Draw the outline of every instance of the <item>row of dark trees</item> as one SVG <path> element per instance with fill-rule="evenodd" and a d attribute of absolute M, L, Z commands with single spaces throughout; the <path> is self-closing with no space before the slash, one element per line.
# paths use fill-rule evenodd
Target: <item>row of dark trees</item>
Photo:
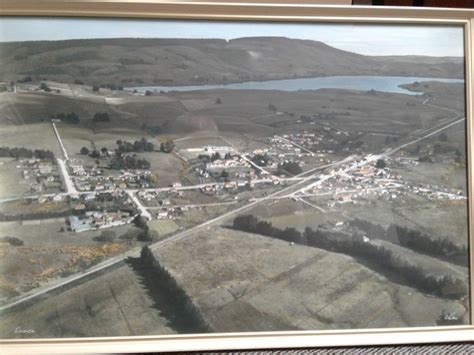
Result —
<path fill-rule="evenodd" d="M 455 262 L 464 256 L 465 259 L 463 264 L 467 265 L 467 247 L 463 245 L 462 246 L 458 245 L 448 238 L 447 237 L 441 238 L 434 238 L 417 230 L 411 229 L 397 225 L 391 225 L 387 231 L 387 235 L 392 233 L 396 235 L 401 245 L 425 254 L 437 257 L 441 257 Z"/>
<path fill-rule="evenodd" d="M 381 226 L 364 220 L 357 219 L 357 218 L 349 222 L 352 226 L 356 227 L 364 231 L 369 238 L 385 239 L 416 251 L 420 253 L 440 258 L 464 266 L 468 266 L 468 253 L 466 245 L 459 245 L 452 241 L 452 238 L 447 237 L 441 238 L 437 238 L 417 230 L 395 224 L 391 224 L 387 230 Z"/>
<path fill-rule="evenodd" d="M 111 84 L 103 84 L 101 85 L 94 85 L 92 86 L 92 90 L 95 92 L 99 92 L 101 88 L 106 88 L 112 90 L 117 90 L 121 91 L 123 90 L 123 86 L 119 85 Z"/>
<path fill-rule="evenodd" d="M 428 274 L 424 270 L 418 266 L 410 263 L 405 259 L 395 254 L 389 249 L 383 246 L 365 242 L 361 237 L 351 236 L 341 232 L 328 231 L 319 229 L 315 230 L 308 227 L 302 233 L 293 228 L 280 229 L 272 226 L 271 222 L 261 221 L 253 215 L 243 215 L 235 218 L 233 224 L 233 228 L 238 230 L 260 234 L 280 239 L 297 244 L 301 244 L 345 254 L 371 262 L 381 270 L 392 272 L 403 277 L 407 284 L 429 293 L 444 297 L 457 299 L 466 295 L 467 288 L 463 280 L 455 278 L 449 275 L 438 277 Z"/>
<path fill-rule="evenodd" d="M 0 157 L 10 157 L 18 159 L 23 158 L 29 159 L 34 158 L 44 160 L 48 160 L 52 162 L 56 160 L 53 152 L 49 150 L 38 149 L 32 150 L 27 148 L 21 147 L 17 148 L 17 147 L 12 148 L 4 146 L 0 147 Z"/>
<path fill-rule="evenodd" d="M 122 155 L 118 155 L 112 159 L 109 165 L 111 169 L 119 170 L 124 169 L 150 169 L 151 163 L 145 159 L 141 159 L 135 155 L 130 155 L 126 156 Z"/>
<path fill-rule="evenodd" d="M 85 146 L 81 148 L 80 153 L 82 155 L 88 155 L 94 158 L 98 158 L 101 157 L 101 153 L 103 155 L 108 155 L 108 150 L 106 147 L 102 147 L 100 150 L 94 149 L 91 151 L 86 147 Z"/>
<path fill-rule="evenodd" d="M 127 141 L 117 140 L 116 142 L 117 146 L 118 146 L 116 150 L 118 154 L 130 152 L 150 152 L 154 151 L 154 144 L 150 142 L 144 137 L 141 138 L 141 139 L 132 143 Z"/>
<path fill-rule="evenodd" d="M 96 112 L 93 117 L 93 122 L 108 122 L 110 121 L 110 117 L 108 113 L 106 112 Z"/>
<path fill-rule="evenodd" d="M 18 83 L 25 83 L 30 82 L 32 81 L 32 77 L 30 76 L 26 76 L 22 78 L 17 80 Z"/>
<path fill-rule="evenodd" d="M 212 161 L 213 162 L 217 160 L 221 160 L 222 159 L 226 160 L 231 159 L 233 158 L 231 154 L 230 153 L 226 153 L 223 158 L 219 152 L 217 152 L 211 155 L 205 154 L 200 154 L 198 155 L 198 159 L 203 161 L 206 162 Z"/>
<path fill-rule="evenodd" d="M 72 209 L 70 207 L 66 207 L 63 209 L 54 211 L 38 212 L 20 213 L 10 214 L 0 213 L 0 221 L 21 221 L 28 220 L 47 219 L 65 217 L 69 216 L 72 214 L 74 214 Z"/>
<path fill-rule="evenodd" d="M 185 319 L 185 324 L 180 324 L 180 330 L 184 333 L 206 333 L 214 331 L 210 324 L 205 318 L 200 309 L 182 287 L 178 283 L 171 273 L 163 266 L 147 246 L 142 249 L 140 260 L 141 270 L 146 270 L 152 275 L 142 278 L 147 282 L 152 282 L 149 288 L 157 287 L 163 293 L 165 297 L 173 301 L 176 306 L 176 309 L 174 314 L 175 318 Z"/>

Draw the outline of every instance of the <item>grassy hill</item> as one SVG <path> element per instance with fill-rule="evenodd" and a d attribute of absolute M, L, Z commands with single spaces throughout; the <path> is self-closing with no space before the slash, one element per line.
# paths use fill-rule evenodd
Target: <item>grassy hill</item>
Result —
<path fill-rule="evenodd" d="M 0 43 L 0 80 L 17 80 L 29 75 L 34 80 L 48 80 L 69 83 L 79 80 L 89 85 L 104 84 L 135 86 L 150 84 L 170 85 L 189 84 L 219 83 L 299 77 L 341 75 L 388 75 L 463 78 L 463 58 L 452 57 L 388 56 L 383 57 L 365 56 L 333 48 L 321 42 L 277 37 L 253 37 L 230 40 L 211 39 L 102 39 Z"/>

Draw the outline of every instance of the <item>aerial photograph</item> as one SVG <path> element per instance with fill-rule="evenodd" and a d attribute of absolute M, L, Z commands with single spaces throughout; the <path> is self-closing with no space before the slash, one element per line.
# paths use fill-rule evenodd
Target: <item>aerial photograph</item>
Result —
<path fill-rule="evenodd" d="M 469 325 L 469 281 L 464 36 L 462 26 L 295 23 L 39 18 L 0 18 L 0 339 L 97 337 L 242 332 L 359 329 Z"/>

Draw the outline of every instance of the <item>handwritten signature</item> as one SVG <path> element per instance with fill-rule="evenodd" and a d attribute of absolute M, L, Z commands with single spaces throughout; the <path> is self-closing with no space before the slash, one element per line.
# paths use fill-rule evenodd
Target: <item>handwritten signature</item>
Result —
<path fill-rule="evenodd" d="M 34 329 L 25 329 L 21 327 L 16 327 L 14 331 L 15 334 L 32 334 L 36 333 Z"/>

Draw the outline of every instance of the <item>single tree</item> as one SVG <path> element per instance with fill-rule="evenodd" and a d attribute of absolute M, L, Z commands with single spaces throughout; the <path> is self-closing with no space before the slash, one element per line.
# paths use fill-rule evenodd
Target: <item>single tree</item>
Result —
<path fill-rule="evenodd" d="M 379 159 L 378 161 L 377 159 L 376 166 L 377 168 L 382 169 L 386 167 L 386 163 L 383 159 Z"/>
<path fill-rule="evenodd" d="M 40 86 L 40 89 L 46 92 L 51 92 L 51 90 L 47 85 L 45 82 L 42 82 Z"/>
<path fill-rule="evenodd" d="M 229 173 L 225 170 L 224 169 L 221 173 L 220 177 L 223 179 L 227 179 L 229 177 Z"/>
<path fill-rule="evenodd" d="M 94 158 L 99 158 L 100 156 L 99 150 L 98 152 L 95 148 L 90 154 L 91 157 Z"/>

